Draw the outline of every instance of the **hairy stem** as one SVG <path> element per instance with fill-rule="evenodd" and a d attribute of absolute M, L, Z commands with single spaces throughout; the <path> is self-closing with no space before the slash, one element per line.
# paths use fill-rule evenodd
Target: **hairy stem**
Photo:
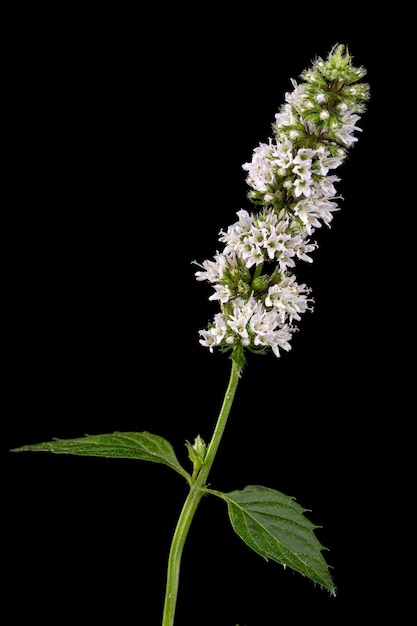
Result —
<path fill-rule="evenodd" d="M 239 379 L 239 369 L 233 360 L 229 382 L 213 435 L 207 450 L 206 456 L 196 479 L 192 486 L 181 511 L 173 537 L 170 550 L 167 569 L 167 578 L 162 626 L 173 626 L 177 601 L 181 559 L 186 538 L 193 518 L 204 492 L 204 488 L 221 440 L 232 405 Z"/>

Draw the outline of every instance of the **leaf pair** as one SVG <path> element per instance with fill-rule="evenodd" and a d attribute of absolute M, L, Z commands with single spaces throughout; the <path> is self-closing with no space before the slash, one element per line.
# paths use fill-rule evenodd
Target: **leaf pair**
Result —
<path fill-rule="evenodd" d="M 335 588 L 326 563 L 321 553 L 324 548 L 315 536 L 314 531 L 317 527 L 303 514 L 307 512 L 292 498 L 272 489 L 257 485 L 249 485 L 243 489 L 226 493 L 204 488 L 205 492 L 219 497 L 227 503 L 230 520 L 235 533 L 253 550 L 267 560 L 271 559 L 306 576 L 335 595 Z M 96 435 L 73 439 L 58 439 L 48 442 L 24 446 L 13 450 L 14 452 L 29 451 L 46 451 L 54 453 L 111 458 L 137 459 L 164 464 L 179 473 L 191 486 L 192 480 L 190 475 L 180 464 L 170 443 L 162 437 L 146 432 L 115 432 L 111 434 Z"/>

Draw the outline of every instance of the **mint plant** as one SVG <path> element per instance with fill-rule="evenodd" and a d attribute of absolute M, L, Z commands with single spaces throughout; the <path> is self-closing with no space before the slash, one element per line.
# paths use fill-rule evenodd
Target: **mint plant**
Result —
<path fill-rule="evenodd" d="M 224 501 L 234 531 L 250 548 L 261 556 L 306 576 L 334 596 L 337 592 L 323 554 L 324 549 L 314 533 L 317 527 L 308 519 L 307 511 L 294 499 L 269 486 L 249 485 L 243 489 L 224 493 L 208 486 L 208 477 L 216 457 L 245 365 L 247 352 L 262 354 L 270 352 L 276 359 L 291 348 L 291 340 L 303 313 L 313 311 L 314 300 L 307 284 L 298 282 L 294 272 L 298 262 L 312 263 L 318 246 L 313 234 L 324 225 L 330 227 L 335 212 L 339 210 L 337 189 L 338 177 L 335 173 L 357 140 L 358 124 L 369 97 L 369 85 L 361 81 L 367 72 L 364 68 L 353 66 L 351 55 L 345 46 L 336 44 L 325 59 L 317 58 L 300 76 L 300 82 L 292 81 L 292 91 L 285 94 L 285 102 L 275 116 L 271 136 L 255 148 L 250 161 L 243 164 L 249 189 L 248 198 L 255 210 L 240 209 L 237 213 L 237 220 L 219 233 L 219 247 L 213 259 L 195 263 L 198 267 L 195 276 L 198 281 L 208 281 L 213 291 L 208 300 L 218 302 L 219 310 L 206 328 L 199 331 L 199 343 L 211 352 L 218 350 L 229 356 L 231 366 L 229 382 L 211 440 L 206 444 L 199 435 L 192 443 L 186 442 L 190 464 L 188 470 L 181 465 L 171 444 L 161 436 L 147 432 L 115 432 L 21 446 L 13 451 L 45 451 L 61 454 L 134 459 L 162 464 L 181 475 L 189 488 L 172 540 L 167 566 L 165 599 L 162 615 L 162 626 L 173 626 L 179 589 L 182 553 L 194 515 L 204 495 L 211 495 Z"/>

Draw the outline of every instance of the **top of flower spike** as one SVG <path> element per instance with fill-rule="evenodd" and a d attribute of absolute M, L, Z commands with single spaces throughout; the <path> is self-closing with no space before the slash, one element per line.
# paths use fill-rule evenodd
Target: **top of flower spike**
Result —
<path fill-rule="evenodd" d="M 364 112 L 364 104 L 369 98 L 369 85 L 366 83 L 355 84 L 366 75 L 367 71 L 363 66 L 355 67 L 351 64 L 353 59 L 345 45 L 341 44 L 336 44 L 332 49 L 324 61 L 320 56 L 313 61 L 312 67 L 302 72 L 300 78 L 306 83 L 305 87 L 308 92 L 312 88 L 325 88 L 329 91 L 329 82 L 333 89 L 334 93 L 339 95 L 340 99 L 346 104 L 348 108 L 352 108 L 357 112 Z"/>
<path fill-rule="evenodd" d="M 345 83 L 350 84 L 359 80 L 365 76 L 368 71 L 362 66 L 357 68 L 352 66 L 352 58 L 348 51 L 347 47 L 342 44 L 336 44 L 329 53 L 326 61 L 319 57 L 313 62 L 313 69 L 317 69 L 327 80 L 332 81 L 338 79 L 342 79 Z"/>

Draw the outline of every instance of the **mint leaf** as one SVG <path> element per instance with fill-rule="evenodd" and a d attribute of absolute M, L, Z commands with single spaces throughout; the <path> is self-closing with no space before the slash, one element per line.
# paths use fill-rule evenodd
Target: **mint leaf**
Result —
<path fill-rule="evenodd" d="M 140 433 L 134 432 L 115 432 L 111 434 L 89 435 L 74 439 L 55 439 L 51 441 L 19 447 L 12 450 L 12 452 L 38 451 L 85 456 L 115 458 L 136 459 L 161 463 L 173 469 L 190 481 L 190 475 L 180 464 L 170 443 L 162 437 L 145 431 Z"/>
<path fill-rule="evenodd" d="M 335 597 L 336 591 L 328 567 L 321 553 L 325 549 L 318 540 L 313 531 L 318 527 L 303 515 L 308 509 L 303 509 L 293 498 L 285 495 L 278 491 L 266 487 L 255 485 L 249 485 L 242 490 L 225 493 L 210 490 L 206 491 L 222 498 L 227 502 L 229 515 L 233 529 L 242 540 L 251 548 L 266 559 L 270 559 L 301 573 L 328 590 Z"/>

